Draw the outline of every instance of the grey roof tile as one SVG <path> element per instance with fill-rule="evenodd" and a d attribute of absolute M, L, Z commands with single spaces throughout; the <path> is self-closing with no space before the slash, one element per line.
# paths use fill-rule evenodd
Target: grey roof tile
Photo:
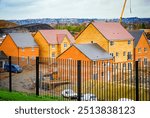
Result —
<path fill-rule="evenodd" d="M 101 47 L 97 44 L 96 43 L 93 43 L 89 44 L 75 44 L 73 45 L 77 48 L 85 55 L 90 59 L 94 61 L 99 60 L 106 60 L 113 59 L 113 57 Z"/>
<path fill-rule="evenodd" d="M 136 47 L 141 37 L 144 32 L 144 30 L 132 30 L 134 31 L 129 31 L 129 32 L 134 38 L 134 47 Z"/>
<path fill-rule="evenodd" d="M 38 47 L 38 46 L 34 39 L 30 33 L 9 33 L 9 35 L 10 35 L 12 39 L 18 47 L 23 47 L 21 48 L 28 47 Z"/>

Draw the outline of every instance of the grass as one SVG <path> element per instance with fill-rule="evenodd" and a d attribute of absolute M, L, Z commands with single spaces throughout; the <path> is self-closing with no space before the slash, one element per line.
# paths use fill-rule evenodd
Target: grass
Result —
<path fill-rule="evenodd" d="M 63 99 L 60 97 L 46 96 L 38 96 L 31 94 L 24 93 L 20 92 L 12 91 L 14 92 L 9 92 L 8 90 L 0 89 L 0 101 L 60 101 Z"/>
<path fill-rule="evenodd" d="M 116 101 L 120 98 L 126 98 L 134 100 L 136 100 L 136 90 L 135 86 L 130 84 L 127 82 L 123 84 L 118 82 L 119 83 L 109 82 L 91 81 L 90 83 L 94 86 L 90 88 L 90 92 L 94 93 L 98 98 L 99 100 L 110 101 Z M 149 89 L 143 88 L 139 88 L 139 96 L 141 101 L 145 101 L 149 100 Z"/>
<path fill-rule="evenodd" d="M 135 85 L 132 84 L 132 85 L 128 83 L 128 80 L 126 80 L 126 83 L 114 82 L 107 82 L 95 80 L 91 80 L 82 82 L 83 84 L 81 85 L 82 89 L 81 89 L 83 94 L 90 93 L 92 93 L 96 95 L 98 99 L 98 100 L 103 101 L 118 101 L 118 99 L 122 98 L 126 98 L 134 100 L 136 100 L 136 90 Z M 148 88 L 147 89 L 142 86 L 140 87 L 139 88 L 139 97 L 140 101 L 146 101 L 150 99 L 150 92 Z M 76 93 L 77 91 L 77 86 L 76 85 L 72 88 Z"/>

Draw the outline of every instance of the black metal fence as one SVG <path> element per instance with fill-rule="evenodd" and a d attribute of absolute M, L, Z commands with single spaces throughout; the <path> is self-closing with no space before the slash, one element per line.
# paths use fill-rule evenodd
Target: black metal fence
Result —
<path fill-rule="evenodd" d="M 22 69 L 23 67 L 23 72 L 17 74 L 9 72 L 4 72 L 6 71 L 0 73 L 0 87 L 2 88 L 4 87 L 9 88 L 10 92 L 12 90 L 27 92 L 30 93 L 34 93 L 41 96 L 56 96 L 61 98 L 62 100 L 85 101 L 85 100 L 92 101 L 98 100 L 99 101 L 119 101 L 126 100 L 126 101 L 130 100 L 139 101 L 150 101 L 150 62 L 134 62 L 118 63 L 114 63 L 110 61 L 87 61 L 79 60 L 65 59 L 61 59 L 39 58 L 37 56 L 36 60 L 32 60 L 32 63 L 23 64 Z M 11 65 L 12 62 L 15 62 L 15 58 L 9 58 L 9 64 Z M 9 84 L 3 85 L 4 81 Z"/>

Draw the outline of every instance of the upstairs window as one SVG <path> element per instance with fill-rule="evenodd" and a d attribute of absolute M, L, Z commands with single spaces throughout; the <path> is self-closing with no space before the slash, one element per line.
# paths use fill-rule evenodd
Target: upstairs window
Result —
<path fill-rule="evenodd" d="M 119 55 L 118 51 L 117 53 L 116 51 L 116 57 L 120 56 Z"/>
<path fill-rule="evenodd" d="M 34 51 L 34 47 L 32 47 L 32 51 Z"/>
<path fill-rule="evenodd" d="M 147 52 L 147 48 L 144 48 L 144 52 Z"/>
<path fill-rule="evenodd" d="M 114 41 L 110 41 L 110 45 L 113 46 L 114 45 Z"/>
<path fill-rule="evenodd" d="M 138 48 L 138 53 L 141 53 L 141 48 Z"/>
<path fill-rule="evenodd" d="M 24 48 L 22 48 L 22 52 L 24 52 Z"/>
<path fill-rule="evenodd" d="M 132 44 L 131 43 L 131 40 L 128 40 L 128 45 Z"/>
<path fill-rule="evenodd" d="M 112 53 L 109 54 L 112 56 L 114 56 L 114 54 Z"/>
<path fill-rule="evenodd" d="M 55 49 L 55 44 L 52 44 L 52 49 Z"/>
<path fill-rule="evenodd" d="M 124 50 L 123 55 L 124 56 L 126 56 L 126 52 Z"/>
<path fill-rule="evenodd" d="M 64 43 L 64 48 L 67 48 L 67 43 Z"/>

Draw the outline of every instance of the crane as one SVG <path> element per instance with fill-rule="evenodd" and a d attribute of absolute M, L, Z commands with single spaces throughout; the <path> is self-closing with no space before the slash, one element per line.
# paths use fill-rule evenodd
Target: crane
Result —
<path fill-rule="evenodd" d="M 121 23 L 122 23 L 122 19 L 124 12 L 126 6 L 127 0 L 125 0 L 124 3 L 123 7 L 119 21 Z M 131 4 L 131 0 L 130 1 L 130 13 L 132 13 Z"/>
<path fill-rule="evenodd" d="M 126 6 L 127 0 L 125 0 L 124 3 L 123 7 L 120 18 L 119 22 L 122 23 L 122 17 L 124 13 L 125 8 Z"/>

